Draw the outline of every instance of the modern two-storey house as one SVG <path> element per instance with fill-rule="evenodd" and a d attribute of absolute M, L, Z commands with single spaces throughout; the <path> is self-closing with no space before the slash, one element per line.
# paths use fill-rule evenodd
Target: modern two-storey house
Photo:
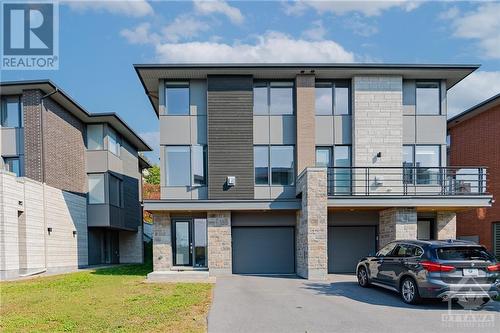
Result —
<path fill-rule="evenodd" d="M 3 277 L 14 277 L 35 272 L 65 270 L 93 264 L 143 262 L 142 240 L 141 170 L 149 166 L 137 152 L 151 150 L 149 146 L 123 121 L 114 113 L 89 113 L 60 88 L 49 80 L 1 82 L 0 170 L 0 238 L 0 272 Z"/>
<path fill-rule="evenodd" d="M 184 64 L 180 65 L 135 65 L 136 71 L 159 119 L 161 170 L 161 199 L 145 201 L 143 208 L 154 215 L 154 271 L 150 277 L 170 276 L 173 270 L 207 270 L 210 275 L 227 274 L 296 274 L 307 279 L 323 279 L 329 273 L 354 271 L 357 259 L 396 239 L 441 239 L 456 238 L 456 212 L 491 205 L 491 196 L 487 194 L 486 172 L 484 168 L 462 170 L 446 166 L 446 92 L 479 66 L 465 65 L 301 64 Z"/>

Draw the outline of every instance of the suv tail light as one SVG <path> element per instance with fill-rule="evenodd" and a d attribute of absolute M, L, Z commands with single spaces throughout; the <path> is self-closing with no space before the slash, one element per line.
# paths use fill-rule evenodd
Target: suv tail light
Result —
<path fill-rule="evenodd" d="M 423 268 L 429 272 L 449 272 L 454 270 L 455 268 L 454 266 L 444 265 L 435 262 L 429 261 L 424 261 L 420 263 L 423 267 Z"/>
<path fill-rule="evenodd" d="M 500 270 L 500 264 L 497 264 L 489 266 L 487 268 L 488 271 L 493 272 L 499 272 Z"/>

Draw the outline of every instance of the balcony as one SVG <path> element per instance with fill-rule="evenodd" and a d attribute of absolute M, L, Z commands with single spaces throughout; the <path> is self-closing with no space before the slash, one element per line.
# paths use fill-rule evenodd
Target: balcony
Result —
<path fill-rule="evenodd" d="M 487 180 L 488 176 L 487 169 L 483 167 L 437 167 L 433 168 L 419 167 L 329 167 L 327 171 L 327 187 L 329 207 L 389 207 L 393 206 L 410 207 L 446 207 L 453 208 L 490 207 L 492 202 L 492 197 L 487 191 Z"/>

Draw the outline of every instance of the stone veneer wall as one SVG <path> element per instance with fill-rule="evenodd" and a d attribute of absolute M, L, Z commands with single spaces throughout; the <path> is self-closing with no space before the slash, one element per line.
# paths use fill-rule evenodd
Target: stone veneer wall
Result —
<path fill-rule="evenodd" d="M 441 211 L 437 212 L 436 219 L 436 237 L 441 240 L 448 239 L 456 239 L 456 212 Z"/>
<path fill-rule="evenodd" d="M 391 241 L 402 239 L 417 239 L 417 213 L 415 208 L 391 208 L 381 211 L 380 210 L 379 223 L 379 248 L 381 248 Z"/>
<path fill-rule="evenodd" d="M 328 228 L 327 207 L 327 173 L 325 168 L 307 168 L 299 177 L 297 181 L 297 193 L 302 193 L 302 205 L 301 210 L 297 212 L 296 243 L 296 269 L 299 276 L 309 279 L 326 279 L 328 270 L 327 249 L 327 232 Z"/>
<path fill-rule="evenodd" d="M 153 215 L 153 271 L 166 271 L 170 269 L 172 265 L 172 246 L 171 223 L 170 213 L 156 212 Z"/>
<path fill-rule="evenodd" d="M 231 211 L 213 211 L 207 213 L 208 243 L 208 266 L 210 275 L 215 275 L 232 274 L 232 257 L 231 224 Z"/>

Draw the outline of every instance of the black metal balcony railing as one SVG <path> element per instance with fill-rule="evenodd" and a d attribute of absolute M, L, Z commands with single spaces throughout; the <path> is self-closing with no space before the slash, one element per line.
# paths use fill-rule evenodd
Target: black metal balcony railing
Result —
<path fill-rule="evenodd" d="M 483 167 L 408 167 L 330 167 L 327 172 L 328 196 L 373 195 L 449 195 L 482 195 L 487 193 L 486 188 L 487 170 Z"/>

